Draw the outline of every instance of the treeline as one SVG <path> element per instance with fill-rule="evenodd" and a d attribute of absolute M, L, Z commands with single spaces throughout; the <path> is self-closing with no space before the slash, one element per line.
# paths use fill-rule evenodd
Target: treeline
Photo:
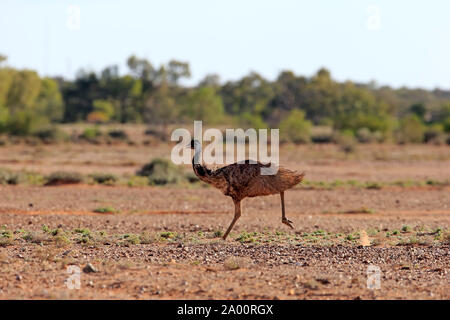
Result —
<path fill-rule="evenodd" d="M 194 120 L 203 120 L 206 125 L 227 124 L 225 125 L 258 128 L 280 128 L 281 138 L 286 141 L 299 142 L 310 142 L 312 126 L 326 126 L 343 135 L 356 138 L 362 142 L 381 142 L 385 141 L 410 142 L 447 142 L 450 129 L 450 91 L 381 87 L 373 83 L 365 84 L 335 81 L 328 70 L 321 69 L 311 77 L 299 76 L 290 71 L 282 71 L 274 81 L 269 81 L 254 71 L 239 80 L 221 84 L 218 74 L 208 75 L 194 87 L 181 86 L 180 81 L 191 76 L 189 63 L 174 60 L 157 67 L 147 60 L 132 56 L 127 60 L 128 71 L 127 75 L 119 75 L 118 66 L 109 66 L 99 73 L 79 71 L 74 82 L 60 78 L 40 78 L 36 72 L 28 70 L 17 70 L 6 65 L 6 57 L 0 56 L 0 133 L 25 136 L 41 132 L 56 123 L 86 122 L 95 123 L 137 123 L 160 124 L 163 128 L 174 123 L 183 123 Z M 312 139 L 318 142 L 327 142 L 330 138 L 317 136 Z"/>

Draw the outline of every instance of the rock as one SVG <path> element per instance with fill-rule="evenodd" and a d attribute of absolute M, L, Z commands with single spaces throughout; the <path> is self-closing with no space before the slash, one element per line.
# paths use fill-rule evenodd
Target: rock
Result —
<path fill-rule="evenodd" d="M 95 273 L 100 272 L 90 263 L 89 263 L 83 268 L 83 272 L 88 273 Z"/>

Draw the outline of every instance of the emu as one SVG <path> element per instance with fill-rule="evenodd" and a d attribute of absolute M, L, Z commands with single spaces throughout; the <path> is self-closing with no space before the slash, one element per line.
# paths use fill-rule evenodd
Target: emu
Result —
<path fill-rule="evenodd" d="M 284 191 L 300 183 L 303 179 L 304 173 L 293 171 L 280 167 L 275 175 L 261 175 L 261 168 L 270 168 L 270 164 L 263 164 L 259 162 L 252 163 L 248 160 L 236 163 L 214 170 L 209 169 L 204 165 L 199 163 L 200 156 L 202 152 L 200 141 L 192 139 L 189 147 L 194 150 L 194 156 L 192 160 L 193 171 L 200 180 L 209 184 L 222 191 L 223 194 L 232 198 L 235 206 L 235 211 L 234 218 L 223 236 L 224 241 L 241 215 L 241 202 L 244 198 L 276 194 L 280 194 L 282 211 L 282 223 L 293 229 L 292 221 L 288 220 L 285 213 L 284 195 Z"/>

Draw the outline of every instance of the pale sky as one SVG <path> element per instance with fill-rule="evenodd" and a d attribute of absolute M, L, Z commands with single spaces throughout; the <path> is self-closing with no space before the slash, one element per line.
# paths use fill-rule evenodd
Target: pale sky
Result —
<path fill-rule="evenodd" d="M 268 1 L 262 0 L 171 0 L 157 1 L 117 0 L 113 1 L 77 0 L 0 0 L 0 53 L 8 55 L 8 64 L 14 67 L 35 69 L 42 75 L 73 77 L 79 68 L 99 71 L 109 65 L 118 64 L 122 74 L 127 71 L 125 61 L 132 54 L 147 58 L 156 66 L 173 58 L 190 62 L 192 78 L 187 84 L 195 83 L 209 73 L 218 73 L 223 81 L 238 79 L 253 70 L 272 80 L 282 70 L 289 69 L 298 74 L 310 76 L 323 66 L 329 69 L 336 80 L 371 81 L 396 87 L 401 86 L 450 89 L 450 1 L 438 0 L 419 1 L 407 0 L 386 1 L 346 0 L 313 1 L 287 0 Z M 79 8 L 79 25 L 76 17 Z"/>

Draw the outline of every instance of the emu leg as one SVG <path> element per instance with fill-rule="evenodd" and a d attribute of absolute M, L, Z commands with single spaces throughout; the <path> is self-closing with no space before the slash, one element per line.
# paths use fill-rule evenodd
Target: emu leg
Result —
<path fill-rule="evenodd" d="M 230 232 L 241 215 L 240 200 L 233 200 L 235 205 L 235 214 L 233 219 L 230 225 L 227 230 L 223 236 L 223 240 L 226 240 L 227 237 Z"/>
<path fill-rule="evenodd" d="M 281 201 L 282 211 L 282 223 L 287 225 L 291 228 L 294 229 L 293 224 L 292 226 L 292 221 L 288 220 L 285 215 L 285 211 L 284 196 L 284 192 L 280 192 Z"/>

